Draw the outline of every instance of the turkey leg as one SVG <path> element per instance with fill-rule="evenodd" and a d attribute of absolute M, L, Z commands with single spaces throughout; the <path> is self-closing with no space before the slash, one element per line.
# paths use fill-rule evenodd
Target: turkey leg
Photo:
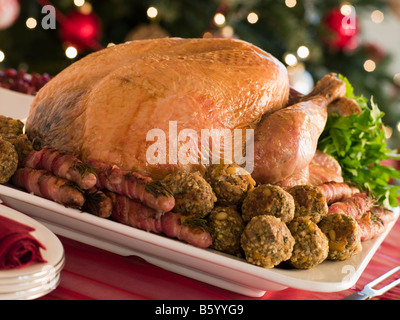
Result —
<path fill-rule="evenodd" d="M 254 166 L 253 177 L 259 183 L 268 183 L 275 184 L 299 172 L 309 165 L 315 154 L 319 137 L 325 126 L 327 118 L 327 106 L 333 101 L 344 96 L 346 91 L 345 83 L 337 79 L 334 74 L 328 74 L 317 83 L 313 91 L 299 102 L 293 105 L 275 112 L 265 117 L 258 125 L 255 130 L 254 137 Z"/>

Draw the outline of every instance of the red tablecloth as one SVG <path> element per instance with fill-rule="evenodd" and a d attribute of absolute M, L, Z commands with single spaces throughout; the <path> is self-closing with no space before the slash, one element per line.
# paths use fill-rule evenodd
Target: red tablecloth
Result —
<path fill-rule="evenodd" d="M 278 292 L 267 292 L 260 298 L 255 299 L 227 291 L 162 269 L 150 264 L 138 257 L 124 257 L 81 243 L 66 238 L 60 237 L 65 249 L 66 259 L 66 264 L 61 274 L 61 282 L 54 291 L 39 299 L 44 300 L 85 300 L 89 299 L 108 300 L 112 299 L 151 300 L 226 300 L 237 300 L 250 299 L 254 300 L 277 299 L 288 300 L 305 299 L 309 300 L 316 299 L 330 300 L 341 299 L 357 290 L 362 289 L 366 284 L 387 271 L 400 264 L 400 218 L 370 262 L 354 288 L 339 292 L 327 293 L 311 292 L 289 288 Z M 385 299 L 400 300 L 400 285 L 385 294 L 373 299 Z"/>

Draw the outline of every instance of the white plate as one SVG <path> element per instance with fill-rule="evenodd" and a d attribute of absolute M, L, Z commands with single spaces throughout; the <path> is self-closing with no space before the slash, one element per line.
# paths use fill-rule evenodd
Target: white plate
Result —
<path fill-rule="evenodd" d="M 24 289 L 17 291 L 6 293 L 0 293 L 0 300 L 29 300 L 36 299 L 47 294 L 55 289 L 58 285 L 60 281 L 60 274 L 58 273 L 52 277 L 47 279 L 43 279 L 43 281 L 34 286 Z"/>
<path fill-rule="evenodd" d="M 42 256 L 46 263 L 34 263 L 22 268 L 16 268 L 8 270 L 0 270 L 0 285 L 3 280 L 20 278 L 21 279 L 28 277 L 40 277 L 49 272 L 49 266 L 54 267 L 58 265 L 64 257 L 64 249 L 59 239 L 47 228 L 34 219 L 11 208 L 4 206 L 0 206 L 0 215 L 11 219 L 36 229 L 30 233 L 30 234 L 38 240 L 46 248 L 45 250 L 41 249 Z"/>
<path fill-rule="evenodd" d="M 267 291 L 276 291 L 291 287 L 310 291 L 329 292 L 341 291 L 352 287 L 357 281 L 372 257 L 394 224 L 392 221 L 385 233 L 375 239 L 363 242 L 363 251 L 348 260 L 338 262 L 326 261 L 311 270 L 267 269 L 252 265 L 243 260 L 208 249 L 197 248 L 179 241 L 134 228 L 73 209 L 65 207 L 56 203 L 27 193 L 8 186 L 0 185 L 0 198 L 7 204 L 31 216 L 40 221 L 57 234 L 77 240 L 121 255 L 137 255 L 151 263 L 173 272 L 229 290 L 249 296 L 256 297 L 262 296 Z M 395 208 L 396 220 L 399 215 L 399 208 Z"/>
<path fill-rule="evenodd" d="M 0 115 L 11 117 L 15 119 L 25 120 L 29 113 L 30 106 L 35 96 L 20 93 L 18 92 L 6 89 L 0 87 Z"/>
<path fill-rule="evenodd" d="M 0 285 L 0 299 L 3 299 L 5 295 L 11 295 L 25 291 L 38 288 L 39 287 L 43 287 L 43 289 L 47 289 L 51 287 L 55 288 L 55 283 L 58 278 L 60 274 L 61 268 L 59 270 L 48 274 L 40 278 L 37 278 L 30 281 L 9 285 Z"/>
<path fill-rule="evenodd" d="M 63 267 L 65 260 L 64 249 L 59 239 L 46 227 L 34 219 L 2 204 L 0 207 L 0 215 L 4 216 L 36 229 L 30 233 L 45 247 L 45 250 L 41 249 L 42 256 L 46 263 L 34 263 L 24 267 L 7 270 L 0 270 L 0 299 L 25 299 L 31 297 L 36 297 L 54 290 L 59 280 L 59 274 Z"/>
<path fill-rule="evenodd" d="M 20 276 L 13 278 L 2 278 L 0 281 L 0 292 L 11 292 L 12 288 L 19 289 L 19 288 L 32 286 L 36 283 L 43 282 L 47 279 L 52 277 L 56 274 L 61 272 L 65 264 L 65 257 L 64 256 L 60 262 L 57 265 L 53 266 L 49 264 L 43 266 L 40 272 L 33 274 L 28 274 Z"/>

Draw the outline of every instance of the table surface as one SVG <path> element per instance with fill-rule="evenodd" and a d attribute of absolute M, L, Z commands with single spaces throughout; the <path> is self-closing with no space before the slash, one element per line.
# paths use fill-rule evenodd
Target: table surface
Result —
<path fill-rule="evenodd" d="M 65 249 L 66 264 L 61 273 L 61 281 L 57 288 L 38 300 L 191 300 L 266 300 L 270 299 L 279 300 L 332 300 L 341 299 L 354 292 L 362 289 L 364 285 L 393 268 L 400 265 L 400 218 L 395 225 L 370 262 L 354 287 L 344 291 L 329 293 L 314 292 L 290 288 L 274 292 L 266 292 L 261 298 L 251 298 L 238 294 L 173 273 L 151 264 L 136 256 L 125 257 L 69 239 L 63 237 L 59 237 Z M 400 287 L 399 285 L 383 295 L 373 299 L 381 299 L 400 300 Z M 399 273 L 388 280 L 393 280 L 400 277 Z"/>

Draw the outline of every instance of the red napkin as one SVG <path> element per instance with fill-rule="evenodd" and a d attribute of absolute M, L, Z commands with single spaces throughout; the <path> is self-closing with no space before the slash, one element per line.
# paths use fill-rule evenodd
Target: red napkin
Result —
<path fill-rule="evenodd" d="M 29 233 L 35 230 L 35 229 L 0 215 L 0 270 L 24 267 L 34 262 L 46 262 L 42 257 L 40 250 L 40 248 L 45 249 L 45 247 Z"/>

